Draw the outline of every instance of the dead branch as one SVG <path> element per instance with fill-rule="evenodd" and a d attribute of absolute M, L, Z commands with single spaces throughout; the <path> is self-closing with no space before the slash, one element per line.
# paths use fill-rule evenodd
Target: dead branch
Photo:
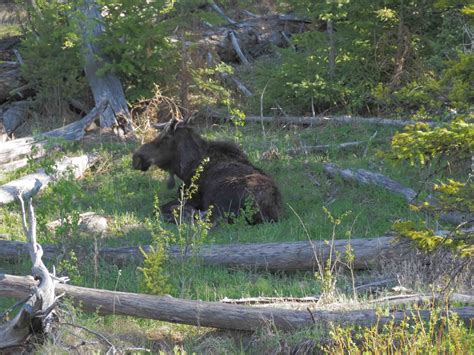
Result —
<path fill-rule="evenodd" d="M 239 43 L 235 32 L 233 31 L 229 31 L 229 34 L 228 34 L 231 41 L 233 47 L 241 62 L 246 65 L 250 64 L 249 60 L 246 57 L 242 51 L 239 45 Z"/>
<path fill-rule="evenodd" d="M 66 294 L 77 305 L 82 306 L 85 310 L 107 314 L 124 315 L 159 320 L 169 322 L 224 329 L 247 330 L 255 330 L 269 324 L 283 330 L 291 330 L 311 326 L 315 323 L 323 325 L 332 323 L 371 326 L 377 324 L 381 325 L 391 322 L 398 323 L 414 314 L 409 311 L 395 311 L 386 316 L 378 316 L 376 311 L 372 310 L 340 311 L 325 311 L 315 310 L 310 312 L 273 308 L 253 307 L 215 302 L 211 302 L 177 299 L 170 296 L 156 296 L 104 290 L 80 287 L 63 284 L 57 284 L 57 290 Z M 36 283 L 29 278 L 25 277 L 0 274 L 0 296 L 23 297 L 27 294 L 29 288 Z M 451 308 L 450 312 L 458 314 L 459 318 L 468 324 L 474 320 L 474 307 Z M 422 310 L 415 313 L 416 318 L 429 319 L 431 312 Z"/>
<path fill-rule="evenodd" d="M 347 142 L 339 144 L 330 144 L 310 146 L 304 146 L 287 149 L 287 154 L 300 154 L 321 153 L 330 151 L 335 150 L 350 150 L 361 147 L 366 147 L 370 143 L 374 141 L 356 141 L 352 142 Z"/>
<path fill-rule="evenodd" d="M 320 298 L 318 297 L 251 297 L 236 299 L 231 299 L 227 297 L 219 301 L 222 303 L 231 304 L 251 305 L 260 304 L 268 304 L 289 303 L 317 303 Z"/>
<path fill-rule="evenodd" d="M 33 263 L 32 270 L 32 274 L 35 280 L 39 280 L 38 284 L 31 285 L 23 294 L 29 298 L 15 318 L 8 322 L 0 325 L 0 350 L 24 345 L 25 341 L 33 334 L 40 334 L 49 332 L 50 324 L 52 320 L 51 313 L 54 307 L 56 301 L 55 292 L 55 282 L 49 273 L 42 260 L 43 251 L 36 238 L 36 220 L 32 203 L 32 198 L 29 196 L 28 207 L 28 217 L 26 212 L 22 192 L 17 196 L 21 204 L 23 228 L 28 240 L 28 246 L 30 257 Z M 38 191 L 40 182 L 37 180 L 35 189 Z M 24 278 L 31 282 L 32 278 Z"/>
<path fill-rule="evenodd" d="M 236 21 L 235 21 L 226 15 L 222 9 L 213 1 L 208 5 L 212 8 L 211 9 L 213 10 L 217 13 L 230 24 L 236 24 Z"/>

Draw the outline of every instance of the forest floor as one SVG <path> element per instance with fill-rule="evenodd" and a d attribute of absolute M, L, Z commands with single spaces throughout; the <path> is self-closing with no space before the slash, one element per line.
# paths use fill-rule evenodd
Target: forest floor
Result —
<path fill-rule="evenodd" d="M 426 220 L 434 227 L 438 227 L 429 216 L 412 210 L 403 198 L 377 187 L 362 186 L 327 177 L 322 168 L 322 163 L 331 162 L 345 168 L 363 168 L 386 175 L 422 193 L 426 193 L 429 172 L 398 164 L 384 158 L 383 154 L 389 147 L 395 128 L 361 124 L 329 125 L 303 128 L 297 126 L 248 124 L 244 127 L 208 123 L 197 127 L 206 138 L 231 140 L 240 145 L 254 163 L 274 177 L 283 194 L 284 214 L 281 222 L 251 226 L 240 220 L 233 224 L 219 224 L 208 231 L 202 243 L 211 244 L 322 240 L 356 238 L 369 238 L 387 235 L 395 221 L 409 219 L 417 221 Z M 131 155 L 140 142 L 123 142 L 93 134 L 80 142 L 67 144 L 65 148 L 69 155 L 95 151 L 100 157 L 97 162 L 81 180 L 65 180 L 49 187 L 35 199 L 40 244 L 57 244 L 63 251 L 53 263 L 60 274 L 68 274 L 73 285 L 145 293 L 142 274 L 135 263 L 122 266 L 94 262 L 94 247 L 147 245 L 153 242 L 153 223 L 158 223 L 176 237 L 177 227 L 155 218 L 155 201 L 166 202 L 176 196 L 176 189 L 166 189 L 166 174 L 157 168 L 145 173 L 131 169 Z M 284 334 L 270 328 L 255 334 L 219 331 L 127 317 L 91 315 L 65 304 L 64 317 L 103 334 L 113 343 L 122 348 L 138 347 L 171 352 L 175 349 L 198 353 L 273 352 L 284 346 L 294 350 L 309 340 L 327 342 L 328 333 L 319 328 Z M 176 297 L 210 301 L 257 296 L 277 297 L 290 296 L 294 297 L 317 296 L 322 293 L 322 283 L 316 272 L 274 272 L 206 266 L 196 261 L 166 264 L 162 270 L 166 277 L 166 292 Z M 431 292 L 436 285 L 431 284 L 437 278 L 417 263 L 398 265 L 396 261 L 382 262 L 379 269 L 357 274 L 353 281 L 350 271 L 341 264 L 333 276 L 336 281 L 336 290 L 330 304 L 308 306 L 335 309 L 352 309 L 360 307 L 370 298 L 398 293 L 392 287 L 397 286 L 418 292 Z M 63 218 L 73 218 L 82 212 L 94 212 L 107 217 L 108 231 L 99 235 L 82 232 L 72 227 L 47 228 L 46 223 Z M 0 208 L 0 234 L 12 240 L 24 240 L 19 206 L 12 204 Z M 77 347 L 80 352 L 94 348 L 94 336 L 79 330 L 65 328 L 46 349 L 64 350 L 66 345 L 75 346 L 87 338 L 85 347 Z M 325 153 L 290 153 L 291 149 L 322 144 L 334 144 L 361 140 L 368 143 L 350 151 L 333 149 Z M 374 294 L 360 293 L 355 300 L 353 286 L 381 279 L 393 279 L 390 285 Z M 33 161 L 26 167 L 3 177 L 4 182 L 53 163 L 56 152 L 41 161 Z M 29 273 L 29 261 L 13 265 L 0 263 L 0 272 L 24 275 Z M 12 304 L 12 300 L 0 300 L 0 309 Z M 77 254 L 72 251 L 79 246 L 90 252 Z M 147 131 L 147 139 L 154 135 L 154 131 Z M 341 219 L 341 224 L 335 225 L 334 219 Z M 289 304 L 284 307 L 308 307 Z"/>

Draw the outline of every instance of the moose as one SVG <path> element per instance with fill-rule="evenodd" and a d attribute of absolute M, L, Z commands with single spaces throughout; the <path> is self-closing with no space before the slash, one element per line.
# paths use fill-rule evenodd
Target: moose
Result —
<path fill-rule="evenodd" d="M 146 171 L 154 164 L 161 169 L 167 171 L 172 179 L 175 175 L 183 181 L 186 186 L 190 186 L 198 168 L 202 169 L 196 182 L 197 190 L 190 199 L 186 201 L 185 208 L 204 213 L 212 208 L 212 221 L 222 218 L 231 221 L 231 216 L 238 216 L 244 208 L 251 204 L 250 216 L 244 216 L 249 224 L 278 221 L 282 212 L 282 198 L 277 186 L 271 177 L 251 163 L 243 151 L 235 144 L 223 141 L 211 141 L 203 139 L 198 133 L 183 120 L 173 119 L 165 124 L 155 125 L 155 128 L 161 129 L 156 138 L 150 142 L 142 145 L 133 155 L 132 162 L 134 169 Z M 179 200 L 174 200 L 160 207 L 162 215 L 167 219 L 171 219 L 172 212 L 179 204 Z M 173 180 L 169 181 L 168 187 L 173 187 Z M 201 163 L 206 159 L 207 163 Z"/>

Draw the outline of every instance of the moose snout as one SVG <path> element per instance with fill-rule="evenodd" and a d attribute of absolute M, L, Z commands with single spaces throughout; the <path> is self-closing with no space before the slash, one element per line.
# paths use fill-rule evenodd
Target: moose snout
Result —
<path fill-rule="evenodd" d="M 139 153 L 135 153 L 132 158 L 132 165 L 134 169 L 143 171 L 147 171 L 149 168 L 151 164 L 151 162 Z"/>

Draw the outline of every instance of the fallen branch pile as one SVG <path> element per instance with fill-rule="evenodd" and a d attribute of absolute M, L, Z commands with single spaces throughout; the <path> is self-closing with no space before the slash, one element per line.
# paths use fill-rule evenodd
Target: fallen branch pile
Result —
<path fill-rule="evenodd" d="M 301 311 L 272 308 L 253 307 L 215 302 L 209 302 L 179 299 L 168 296 L 156 296 L 104 290 L 80 287 L 63 284 L 57 284 L 57 290 L 64 293 L 73 300 L 74 304 L 81 305 L 85 310 L 97 311 L 101 314 L 124 315 L 184 324 L 224 329 L 245 330 L 255 330 L 265 325 L 269 325 L 284 330 L 292 330 L 318 324 L 323 325 L 331 323 L 370 326 L 377 324 L 382 325 L 392 321 L 398 323 L 413 315 L 408 311 L 395 311 L 386 316 L 378 317 L 376 310 L 336 311 Z M 0 274 L 0 296 L 7 296 L 21 298 L 28 294 L 29 288 L 36 284 L 31 278 Z M 468 324 L 474 320 L 474 307 L 460 307 L 450 309 L 462 320 Z M 416 318 L 429 319 L 431 311 L 416 311 Z"/>

